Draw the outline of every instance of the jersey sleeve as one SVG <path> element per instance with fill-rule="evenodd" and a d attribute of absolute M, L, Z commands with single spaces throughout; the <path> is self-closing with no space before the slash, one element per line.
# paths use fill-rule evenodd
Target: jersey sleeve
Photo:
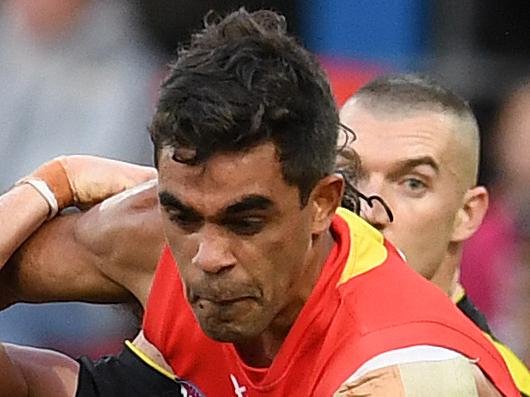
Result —
<path fill-rule="evenodd" d="M 95 361 L 84 356 L 78 359 L 80 366 L 79 379 L 76 397 L 153 397 L 158 396 L 173 397 L 194 396 L 187 392 L 185 383 L 167 377 L 147 364 L 128 347 L 123 350 L 118 356 L 108 356 Z"/>

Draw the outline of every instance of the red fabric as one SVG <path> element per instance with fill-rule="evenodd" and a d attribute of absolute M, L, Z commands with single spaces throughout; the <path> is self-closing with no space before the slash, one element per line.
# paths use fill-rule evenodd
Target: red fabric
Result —
<path fill-rule="evenodd" d="M 355 91 L 368 82 L 381 74 L 390 72 L 390 69 L 380 65 L 370 64 L 350 59 L 338 57 L 320 56 L 319 60 L 321 64 L 326 72 L 329 81 L 338 107 L 341 107 L 349 97 L 353 95 Z"/>
<path fill-rule="evenodd" d="M 144 331 L 147 338 L 159 348 L 178 376 L 194 383 L 208 396 L 237 396 L 234 385 L 246 387 L 243 397 L 280 396 L 329 396 L 366 361 L 383 352 L 399 348 L 422 344 L 442 346 L 457 351 L 471 358 L 478 358 L 478 364 L 506 396 L 518 396 L 518 392 L 501 357 L 481 333 L 447 298 L 441 291 L 410 270 L 393 247 L 385 242 L 388 256 L 384 263 L 371 270 L 337 286 L 350 251 L 350 233 L 348 224 L 337 215 L 332 226 L 336 240 L 336 246 L 324 266 L 318 282 L 271 366 L 265 369 L 250 368 L 241 361 L 232 345 L 215 342 L 203 334 L 186 300 L 176 265 L 168 249 L 165 249 L 156 274 L 144 321 Z"/>

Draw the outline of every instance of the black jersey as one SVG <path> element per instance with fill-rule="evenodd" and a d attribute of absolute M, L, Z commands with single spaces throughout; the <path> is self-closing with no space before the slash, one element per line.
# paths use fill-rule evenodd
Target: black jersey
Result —
<path fill-rule="evenodd" d="M 457 307 L 470 319 L 484 332 L 495 338 L 489 326 L 485 317 L 476 307 L 472 302 L 467 295 L 463 295 L 457 302 Z"/>
<path fill-rule="evenodd" d="M 82 357 L 77 360 L 80 365 L 79 379 L 76 397 L 205 397 L 194 386 L 182 380 L 169 377 L 158 371 L 147 363 L 127 346 L 118 356 L 108 356 L 100 359 L 95 362 L 86 357 Z"/>

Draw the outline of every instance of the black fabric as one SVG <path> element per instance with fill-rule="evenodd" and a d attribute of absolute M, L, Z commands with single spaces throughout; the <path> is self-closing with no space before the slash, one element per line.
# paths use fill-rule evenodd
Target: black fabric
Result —
<path fill-rule="evenodd" d="M 181 381 L 175 381 L 165 376 L 148 365 L 127 347 L 119 355 L 103 357 L 95 362 L 84 356 L 77 360 L 80 364 L 79 380 L 76 397 L 201 397 L 205 397 L 198 390 L 187 382 Z"/>
<path fill-rule="evenodd" d="M 495 338 L 489 326 L 485 317 L 475 306 L 466 294 L 465 296 L 457 302 L 458 308 L 470 319 L 484 332 Z"/>

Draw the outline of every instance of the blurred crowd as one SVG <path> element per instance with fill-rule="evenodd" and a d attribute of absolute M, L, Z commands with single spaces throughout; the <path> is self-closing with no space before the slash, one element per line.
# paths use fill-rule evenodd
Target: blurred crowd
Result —
<path fill-rule="evenodd" d="M 0 5 L 0 156 L 0 189 L 5 190 L 15 181 L 48 159 L 62 154 L 77 153 L 94 154 L 150 165 L 152 155 L 147 130 L 165 65 L 183 38 L 202 25 L 202 17 L 212 8 L 221 13 L 239 6 L 242 2 L 232 1 L 96 0 L 4 0 Z M 530 82 L 517 85 L 505 98 L 492 125 L 486 127 L 490 133 L 484 157 L 495 174 L 489 187 L 492 193 L 489 212 L 481 230 L 467 243 L 462 268 L 463 285 L 480 310 L 486 314 L 496 335 L 530 363 L 530 213 Z M 84 304 L 49 304 L 35 308 L 30 305 L 18 305 L 0 313 L 0 340 L 40 346 L 53 346 L 74 355 L 88 353 L 94 356 L 116 351 L 123 338 L 134 334 L 139 321 L 128 308 L 116 307 L 105 308 Z M 351 95 L 355 88 L 378 74 L 393 69 L 388 66 L 367 66 L 352 60 L 342 62 L 323 57 L 339 101 Z M 251 10 L 264 4 L 286 14 L 292 30 L 297 31 L 304 8 L 302 1 L 256 1 L 243 2 Z"/>
<path fill-rule="evenodd" d="M 529 363 L 530 359 L 530 192 L 527 185 L 530 180 L 530 90 L 530 82 L 524 82 L 516 87 L 501 103 L 492 130 L 490 151 L 487 155 L 489 161 L 493 162 L 494 175 L 490 188 L 491 193 L 489 210 L 481 228 L 467 243 L 462 264 L 462 281 L 469 294 L 488 319 L 497 336 L 503 339 Z"/>

